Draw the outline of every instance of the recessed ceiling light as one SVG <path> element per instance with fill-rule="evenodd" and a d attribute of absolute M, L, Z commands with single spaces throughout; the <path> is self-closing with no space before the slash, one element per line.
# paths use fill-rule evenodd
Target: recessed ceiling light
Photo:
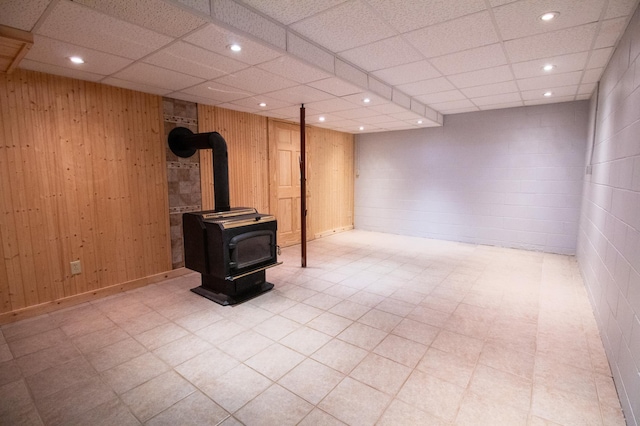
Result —
<path fill-rule="evenodd" d="M 325 121 L 325 117 L 324 116 L 320 116 L 319 119 L 320 122 L 324 122 Z"/>
<path fill-rule="evenodd" d="M 550 21 L 557 17 L 560 13 L 558 12 L 548 12 L 543 14 L 538 18 L 541 20 L 546 21 Z"/>
<path fill-rule="evenodd" d="M 242 50 L 241 46 L 237 44 L 230 44 L 232 45 L 228 45 L 227 48 L 234 52 L 238 52 Z"/>
<path fill-rule="evenodd" d="M 542 67 L 542 69 L 547 72 L 548 72 L 554 69 L 555 69 L 556 66 L 552 64 L 547 64 Z"/>
<path fill-rule="evenodd" d="M 544 93 L 543 96 L 548 97 L 552 96 L 554 94 L 550 91 L 548 91 Z"/>
<path fill-rule="evenodd" d="M 72 63 L 77 64 L 82 64 L 85 62 L 81 57 L 77 56 L 72 56 L 68 58 Z"/>
<path fill-rule="evenodd" d="M 262 102 L 258 104 L 260 105 L 258 106 L 262 107 L 266 107 L 268 105 L 264 102 Z"/>
<path fill-rule="evenodd" d="M 363 101 L 365 103 L 370 103 L 371 101 L 371 99 L 369 98 L 364 98 Z"/>
<path fill-rule="evenodd" d="M 364 126 L 360 126 L 359 129 L 361 131 L 363 131 L 365 129 Z"/>
<path fill-rule="evenodd" d="M 422 124 L 423 122 L 423 120 L 419 120 L 418 119 L 417 124 Z"/>

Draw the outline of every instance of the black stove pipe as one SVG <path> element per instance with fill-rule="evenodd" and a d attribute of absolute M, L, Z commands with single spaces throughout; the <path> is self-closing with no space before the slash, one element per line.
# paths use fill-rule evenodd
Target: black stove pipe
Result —
<path fill-rule="evenodd" d="M 184 127 L 176 127 L 168 134 L 168 143 L 171 150 L 175 155 L 183 158 L 187 158 L 195 154 L 198 149 L 212 149 L 213 157 L 214 193 L 215 205 L 215 211 L 230 211 L 228 166 L 228 158 L 227 145 L 225 139 L 217 132 L 201 133 L 195 134 L 190 130 Z"/>

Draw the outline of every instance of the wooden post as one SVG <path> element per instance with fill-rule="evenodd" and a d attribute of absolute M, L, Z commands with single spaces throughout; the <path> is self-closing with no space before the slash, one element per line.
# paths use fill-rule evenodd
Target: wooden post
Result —
<path fill-rule="evenodd" d="M 304 104 L 301 104 L 300 113 L 300 156 L 301 198 L 301 266 L 306 269 L 307 263 L 307 235 L 306 218 L 307 214 L 306 203 L 306 152 L 305 129 L 305 111 Z"/>

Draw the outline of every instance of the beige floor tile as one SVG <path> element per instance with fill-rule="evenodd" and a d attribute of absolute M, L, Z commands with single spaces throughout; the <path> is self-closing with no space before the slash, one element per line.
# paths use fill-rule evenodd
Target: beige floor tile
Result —
<path fill-rule="evenodd" d="M 146 352 L 146 349 L 139 343 L 132 338 L 128 338 L 117 342 L 85 355 L 87 359 L 98 372 L 104 371 L 138 356 Z"/>
<path fill-rule="evenodd" d="M 365 324 L 388 333 L 392 331 L 400 322 L 403 318 L 401 316 L 382 311 L 376 308 L 371 310 L 361 317 L 358 321 L 360 323 Z"/>
<path fill-rule="evenodd" d="M 58 328 L 54 328 L 38 334 L 16 340 L 8 340 L 9 347 L 14 357 L 17 358 L 52 347 L 61 343 L 69 340 L 67 336 Z"/>
<path fill-rule="evenodd" d="M 219 344 L 245 331 L 247 328 L 227 319 L 223 319 L 197 331 L 194 334 L 215 345 Z"/>
<path fill-rule="evenodd" d="M 378 294 L 376 294 L 363 290 L 349 297 L 347 300 L 372 308 L 378 304 L 386 298 Z"/>
<path fill-rule="evenodd" d="M 319 293 L 306 299 L 303 303 L 317 308 L 323 310 L 327 310 L 339 303 L 343 299 L 324 293 Z"/>
<path fill-rule="evenodd" d="M 387 336 L 387 333 L 374 327 L 359 323 L 354 323 L 337 336 L 337 338 L 360 347 L 368 351 L 372 350 L 376 346 Z"/>
<path fill-rule="evenodd" d="M 436 337 L 440 331 L 440 329 L 417 321 L 405 318 L 393 329 L 392 334 L 400 336 L 424 345 L 430 345 Z"/>
<path fill-rule="evenodd" d="M 323 313 L 306 324 L 309 327 L 334 337 L 337 335 L 353 323 L 353 321 L 338 315 L 327 312 Z"/>
<path fill-rule="evenodd" d="M 411 313 L 408 314 L 406 318 L 436 327 L 443 327 L 446 323 L 450 315 L 449 313 L 437 310 L 432 309 L 422 305 L 417 305 Z"/>
<path fill-rule="evenodd" d="M 102 404 L 115 399 L 116 395 L 100 378 L 96 376 L 55 393 L 47 396 L 35 403 L 44 423 L 50 425 L 66 424 L 70 420 Z"/>
<path fill-rule="evenodd" d="M 444 329 L 451 331 L 455 333 L 484 340 L 488 334 L 492 324 L 492 320 L 478 319 L 454 313 L 451 315 L 443 326 Z"/>
<path fill-rule="evenodd" d="M 517 425 L 527 426 L 528 420 L 528 410 L 520 410 L 509 405 L 496 403 L 489 399 L 483 397 L 472 392 L 467 392 L 462 400 L 458 414 L 455 421 L 455 425 L 466 426 L 464 425 L 475 426 L 491 426 L 500 425 L 519 426 Z"/>
<path fill-rule="evenodd" d="M 18 364 L 15 360 L 11 360 L 4 362 L 0 363 L 0 386 L 13 382 L 17 381 L 23 378 L 23 374 Z"/>
<path fill-rule="evenodd" d="M 531 393 L 532 385 L 531 381 L 496 369 L 479 364 L 476 368 L 468 389 L 478 395 L 481 395 L 497 403 L 506 404 L 527 412 L 531 405 Z"/>
<path fill-rule="evenodd" d="M 211 344 L 204 340 L 192 334 L 188 334 L 153 351 L 154 354 L 170 366 L 174 367 L 200 354 L 213 348 Z"/>
<path fill-rule="evenodd" d="M 254 355 L 273 344 L 273 340 L 266 337 L 251 330 L 247 330 L 220 344 L 217 347 L 240 361 L 244 361 Z"/>
<path fill-rule="evenodd" d="M 182 317 L 177 318 L 173 321 L 183 328 L 193 333 L 214 323 L 223 319 L 224 317 L 215 311 L 209 310 L 200 310 L 200 311 L 191 313 Z"/>
<path fill-rule="evenodd" d="M 394 299 L 392 297 L 401 290 L 398 290 L 392 294 L 392 295 L 376 305 L 375 309 L 399 316 L 404 317 L 410 313 L 414 309 L 418 303 L 411 303 L 400 300 Z"/>
<path fill-rule="evenodd" d="M 377 354 L 397 362 L 411 368 L 414 368 L 427 351 L 427 346 L 402 337 L 391 334 L 386 337 L 379 345 L 374 348 L 373 352 Z"/>
<path fill-rule="evenodd" d="M 424 356 L 415 368 L 438 378 L 454 384 L 463 388 L 466 388 L 470 380 L 476 365 L 476 363 L 468 360 L 464 357 L 454 354 L 446 352 L 433 348 L 429 348 Z"/>
<path fill-rule="evenodd" d="M 424 306 L 433 310 L 441 311 L 449 314 L 453 313 L 458 306 L 459 302 L 444 298 L 441 298 L 433 295 L 429 295 L 424 297 L 420 304 L 420 305 Z"/>
<path fill-rule="evenodd" d="M 29 390 L 24 380 L 19 380 L 13 381 L 0 386 L 0 419 L 9 418 L 11 412 L 15 410 L 27 408 L 31 407 L 33 404 L 33 400 L 29 392 Z"/>
<path fill-rule="evenodd" d="M 275 343 L 247 360 L 245 364 L 272 380 L 276 381 L 305 359 L 304 355 L 278 343 Z"/>
<path fill-rule="evenodd" d="M 459 405 L 463 395 L 464 389 L 453 384 L 442 380 L 415 369 L 397 395 L 398 399 L 408 404 L 433 415 L 448 422 L 453 421 L 457 413 Z"/>
<path fill-rule="evenodd" d="M 27 384 L 34 398 L 38 400 L 75 384 L 96 376 L 96 372 L 88 362 L 82 357 L 78 357 L 58 366 L 49 368 L 26 378 Z"/>
<path fill-rule="evenodd" d="M 438 335 L 431 345 L 434 348 L 460 356 L 471 362 L 475 362 L 479 358 L 483 345 L 483 341 L 479 339 L 462 335 L 445 330 L 443 330 Z"/>
<path fill-rule="evenodd" d="M 578 368 L 560 363 L 555 359 L 549 357 L 545 354 L 540 354 L 536 357 L 534 374 L 536 383 L 548 387 L 554 388 L 563 391 L 579 394 L 589 399 L 597 400 L 598 396 L 593 374 L 591 371 Z"/>
<path fill-rule="evenodd" d="M 595 373 L 594 376 L 599 401 L 601 405 L 605 405 L 616 409 L 620 409 L 620 403 L 616 389 L 612 377 L 599 374 Z"/>
<path fill-rule="evenodd" d="M 114 326 L 109 328 L 80 336 L 72 339 L 74 344 L 82 353 L 86 354 L 130 337 L 124 330 L 117 326 Z"/>
<path fill-rule="evenodd" d="M 384 357 L 371 353 L 348 375 L 351 377 L 376 389 L 393 396 L 401 387 L 411 372 L 410 368 Z"/>
<path fill-rule="evenodd" d="M 628 423 L 626 423 L 624 415 L 620 406 L 614 407 L 607 405 L 600 405 L 603 422 L 603 425 L 608 426 L 624 426 Z"/>
<path fill-rule="evenodd" d="M 248 367 L 242 364 L 200 387 L 201 390 L 215 402 L 227 411 L 233 413 L 248 402 L 260 394 L 270 386 L 273 382 L 267 378 Z"/>
<path fill-rule="evenodd" d="M 122 329 L 131 335 L 134 336 L 164 324 L 168 322 L 169 320 L 158 313 L 154 311 L 145 314 L 131 318 L 130 318 L 123 322 L 118 324 Z"/>
<path fill-rule="evenodd" d="M 426 425 L 433 426 L 446 426 L 448 423 L 428 413 L 395 398 L 391 403 L 376 425 L 381 426 L 395 426 L 399 425 L 408 426 L 422 426 Z"/>
<path fill-rule="evenodd" d="M 300 324 L 297 322 L 279 315 L 274 315 L 274 316 L 255 326 L 253 330 L 275 341 L 279 340 L 300 327 Z"/>
<path fill-rule="evenodd" d="M 291 285 L 291 287 L 285 289 L 280 291 L 281 295 L 289 299 L 299 302 L 301 302 L 318 293 L 318 292 L 307 288 L 301 287 L 297 285 Z M 304 278 L 305 282 L 309 278 Z"/>
<path fill-rule="evenodd" d="M 532 380 L 534 368 L 535 356 L 525 352 L 514 351 L 504 347 L 494 342 L 487 342 L 483 348 L 480 356 L 479 363 L 530 380 Z"/>
<path fill-rule="evenodd" d="M 279 341 L 280 343 L 305 355 L 309 356 L 329 341 L 331 340 L 331 336 L 321 332 L 312 329 L 306 326 L 303 326 L 288 335 Z"/>
<path fill-rule="evenodd" d="M 286 425 L 295 425 L 313 409 L 313 405 L 305 401 L 277 384 L 274 384 L 269 388 L 235 413 L 234 416 L 245 424 Z"/>
<path fill-rule="evenodd" d="M 367 355 L 367 351 L 359 347 L 337 339 L 333 339 L 320 349 L 310 357 L 344 374 L 349 374 L 358 363 Z"/>
<path fill-rule="evenodd" d="M 13 323 L 2 325 L 2 332 L 6 342 L 10 342 L 23 339 L 35 335 L 58 328 L 58 323 L 47 314 L 45 314 L 40 316 L 23 320 Z"/>
<path fill-rule="evenodd" d="M 162 374 L 169 370 L 168 366 L 153 354 L 149 353 L 144 354 L 101 373 L 101 376 L 105 383 L 109 385 L 116 393 L 121 394 L 140 385 L 145 382 Z"/>
<path fill-rule="evenodd" d="M 88 425 L 95 426 L 110 426 L 114 425 L 123 426 L 133 426 L 141 424 L 131 412 L 127 406 L 118 399 L 112 399 L 72 418 L 65 420 L 65 426 L 84 426 Z"/>
<path fill-rule="evenodd" d="M 328 311 L 335 314 L 349 319 L 354 321 L 358 319 L 372 308 L 349 300 L 344 300 L 332 308 Z"/>
<path fill-rule="evenodd" d="M 532 414 L 542 418 L 550 420 L 562 425 L 566 424 L 585 425 L 600 425 L 603 421 L 598 403 L 592 399 L 576 394 L 552 388 L 542 385 L 535 384 L 533 388 L 533 399 L 531 409 Z"/>
<path fill-rule="evenodd" d="M 171 426 L 175 425 L 188 426 L 197 426 L 209 424 L 215 425 L 226 419 L 229 415 L 225 410 L 199 391 L 196 391 L 185 398 L 179 401 L 147 422 L 146 424 L 150 426 Z"/>
<path fill-rule="evenodd" d="M 121 395 L 121 399 L 142 422 L 145 422 L 195 391 L 195 388 L 187 381 L 174 372 L 169 371 Z"/>
<path fill-rule="evenodd" d="M 337 371 L 311 359 L 306 359 L 280 379 L 278 383 L 297 395 L 309 402 L 316 405 L 344 378 L 344 374 Z"/>
<path fill-rule="evenodd" d="M 301 324 L 305 324 L 318 316 L 323 313 L 323 310 L 317 308 L 303 303 L 299 303 L 301 304 L 295 305 L 281 313 L 282 316 L 297 322 Z"/>
<path fill-rule="evenodd" d="M 173 323 L 167 323 L 154 328 L 139 334 L 134 337 L 134 338 L 149 350 L 151 351 L 165 345 L 189 334 L 186 330 Z"/>
<path fill-rule="evenodd" d="M 315 407 L 297 426 L 316 426 L 320 425 L 327 426 L 343 426 L 346 424 L 327 413 Z"/>
<path fill-rule="evenodd" d="M 390 401 L 390 397 L 381 392 L 348 377 L 347 376 L 317 407 L 327 412 L 342 421 L 350 425 L 373 425 L 378 419 Z"/>
<path fill-rule="evenodd" d="M 176 371 L 192 383 L 201 389 L 209 383 L 211 383 L 218 377 L 239 365 L 239 361 L 235 359 L 216 348 L 213 348 L 183 363 L 175 368 Z"/>
<path fill-rule="evenodd" d="M 54 346 L 50 347 L 46 349 L 26 355 L 15 360 L 26 378 L 49 368 L 58 366 L 81 356 L 80 352 L 66 341 Z"/>

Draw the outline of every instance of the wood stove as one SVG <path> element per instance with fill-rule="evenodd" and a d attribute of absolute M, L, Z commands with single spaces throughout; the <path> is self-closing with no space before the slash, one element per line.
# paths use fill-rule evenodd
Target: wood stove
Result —
<path fill-rule="evenodd" d="M 189 157 L 199 149 L 213 149 L 213 155 L 215 210 L 187 213 L 183 214 L 183 226 L 185 266 L 202 274 L 202 285 L 191 291 L 223 305 L 231 305 L 242 302 L 271 290 L 274 286 L 266 281 L 266 269 L 280 264 L 277 260 L 278 249 L 276 236 L 277 224 L 275 217 L 271 215 L 258 213 L 256 209 L 244 207 L 229 208 L 228 164 L 226 142 L 218 132 L 194 134 L 188 129 L 179 127 L 169 133 L 169 145 L 173 153 L 181 157 Z"/>

